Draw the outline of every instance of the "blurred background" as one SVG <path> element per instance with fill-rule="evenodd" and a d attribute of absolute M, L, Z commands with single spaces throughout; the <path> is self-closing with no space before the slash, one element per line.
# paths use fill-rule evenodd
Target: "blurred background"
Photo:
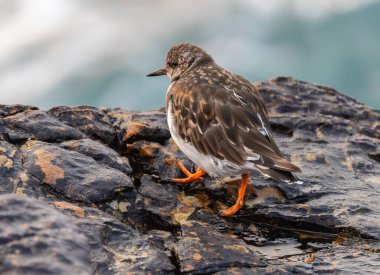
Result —
<path fill-rule="evenodd" d="M 132 110 L 145 110 L 163 106 L 166 90 L 170 81 L 165 77 L 148 79 L 145 75 L 163 66 L 167 51 L 172 45 L 182 42 L 190 42 L 206 49 L 220 65 L 252 81 L 264 80 L 273 76 L 283 75 L 334 87 L 340 92 L 350 95 L 371 106 L 380 108 L 380 0 L 248 0 L 233 1 L 225 0 L 203 0 L 182 1 L 160 0 L 116 0 L 112 1 L 98 0 L 0 0 L 0 103 L 5 104 L 15 103 L 32 104 L 44 109 L 58 105 L 88 105 L 126 108 Z"/>

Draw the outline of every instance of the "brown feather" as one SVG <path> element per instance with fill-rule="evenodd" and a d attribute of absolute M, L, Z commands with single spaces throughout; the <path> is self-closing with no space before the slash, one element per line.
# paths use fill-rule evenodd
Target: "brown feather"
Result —
<path fill-rule="evenodd" d="M 167 102 L 173 96 L 173 113 L 174 121 L 178 127 L 178 132 L 181 138 L 192 143 L 201 154 L 208 154 L 214 157 L 227 160 L 238 165 L 243 165 L 247 161 L 275 170 L 290 171 L 299 171 L 299 168 L 283 158 L 281 153 L 273 138 L 264 104 L 259 94 L 252 84 L 240 77 L 232 74 L 214 64 L 213 66 L 193 75 L 198 77 L 196 83 L 192 77 L 180 79 L 173 83 L 167 97 Z M 207 72 L 216 70 L 225 75 L 224 83 L 220 82 L 222 78 L 210 77 Z M 238 85 L 232 86 L 226 81 L 233 78 L 238 80 Z M 257 155 L 261 156 L 257 160 Z M 251 154 L 252 158 L 248 159 Z"/>

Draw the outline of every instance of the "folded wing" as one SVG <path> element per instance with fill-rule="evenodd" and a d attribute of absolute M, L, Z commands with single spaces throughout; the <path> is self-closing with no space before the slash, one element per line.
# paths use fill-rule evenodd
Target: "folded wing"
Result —
<path fill-rule="evenodd" d="M 264 104 L 259 94 L 251 84 L 243 85 L 237 90 L 232 90 L 211 84 L 205 83 L 192 86 L 191 92 L 185 92 L 181 85 L 176 85 L 176 90 L 170 91 L 173 109 L 174 122 L 178 125 L 178 132 L 183 139 L 191 142 L 200 153 L 208 154 L 217 158 L 227 160 L 242 166 L 249 162 L 257 166 L 258 170 L 266 170 L 268 176 L 278 178 L 270 174 L 267 168 L 285 172 L 285 173 L 273 171 L 272 174 L 279 174 L 289 179 L 289 172 L 301 171 L 298 167 L 284 159 L 273 138 Z M 180 124 L 176 123 L 181 120 Z"/>

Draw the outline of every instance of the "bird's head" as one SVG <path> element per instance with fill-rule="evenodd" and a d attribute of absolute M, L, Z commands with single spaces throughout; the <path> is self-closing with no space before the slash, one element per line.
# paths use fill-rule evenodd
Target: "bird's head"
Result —
<path fill-rule="evenodd" d="M 167 55 L 165 67 L 147 75 L 148 76 L 153 76 L 168 75 L 172 82 L 178 80 L 184 73 L 189 71 L 201 65 L 209 62 L 213 62 L 212 57 L 202 49 L 194 45 L 188 44 L 180 44 L 172 47 L 169 51 Z"/>

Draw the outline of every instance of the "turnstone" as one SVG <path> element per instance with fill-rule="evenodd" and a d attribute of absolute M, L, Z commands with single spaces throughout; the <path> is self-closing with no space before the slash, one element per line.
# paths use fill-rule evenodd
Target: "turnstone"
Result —
<path fill-rule="evenodd" d="M 268 115 L 263 100 L 254 85 L 242 77 L 234 74 L 217 65 L 209 54 L 199 47 L 189 44 L 180 44 L 171 48 L 167 55 L 165 68 L 160 69 L 147 76 L 153 76 L 168 75 L 171 82 L 166 94 L 166 106 L 168 126 L 173 139 L 184 154 L 199 166 L 196 172 L 192 174 L 178 161 L 178 165 L 187 177 L 182 179 L 172 179 L 171 182 L 185 183 L 197 180 L 207 173 L 216 177 L 222 177 L 242 175 L 242 180 L 235 205 L 219 213 L 224 216 L 234 215 L 242 206 L 245 192 L 251 173 L 255 170 L 278 181 L 288 183 L 296 181 L 297 177 L 291 172 L 300 172 L 300 168 L 285 159 L 274 141 L 268 119 Z"/>

